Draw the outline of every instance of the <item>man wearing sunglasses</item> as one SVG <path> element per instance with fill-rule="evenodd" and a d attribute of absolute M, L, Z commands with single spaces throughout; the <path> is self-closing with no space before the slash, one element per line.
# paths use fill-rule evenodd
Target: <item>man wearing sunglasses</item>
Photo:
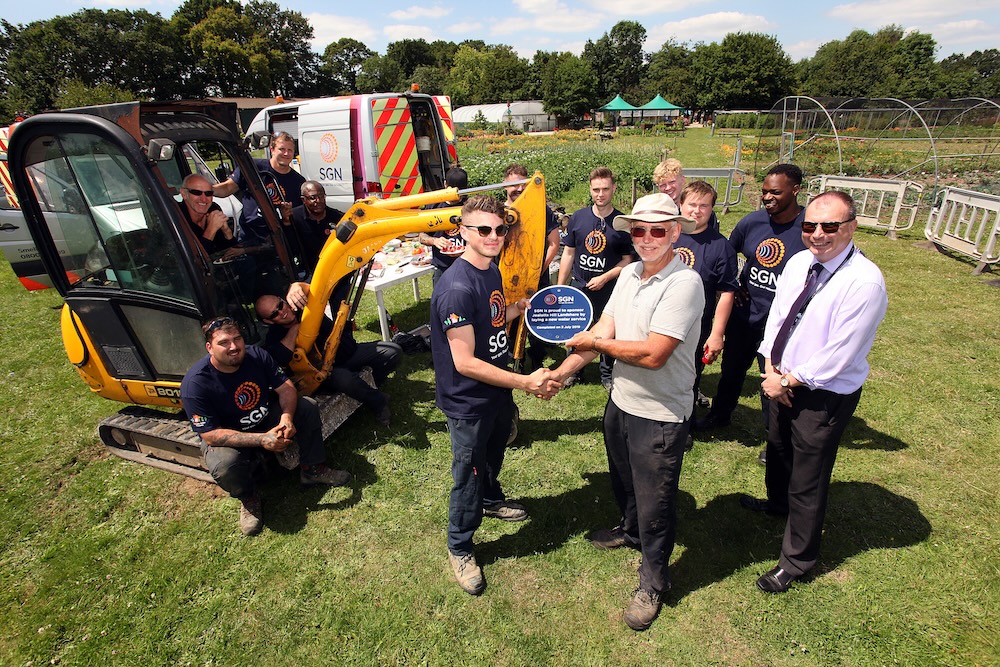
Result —
<path fill-rule="evenodd" d="M 690 233 L 696 228 L 693 220 L 681 216 L 672 198 L 663 192 L 638 198 L 631 213 L 614 218 L 614 229 L 630 232 L 639 261 L 624 268 L 598 323 L 565 343 L 574 350 L 554 373 L 560 381 L 603 353 L 615 358 L 612 387 L 604 416 L 604 435 L 614 495 L 622 517 L 617 527 L 591 532 L 590 541 L 598 549 L 629 547 L 642 551 L 638 585 L 624 613 L 625 624 L 637 631 L 646 630 L 655 619 L 670 585 L 668 566 L 676 531 L 676 494 L 693 405 L 694 364 L 705 300 L 701 277 L 683 262 L 673 248 L 681 232 Z"/>
<path fill-rule="evenodd" d="M 237 248 L 233 230 L 229 225 L 227 216 L 213 199 L 213 189 L 208 180 L 199 174 L 190 174 L 184 179 L 180 192 L 182 199 L 181 210 L 206 252 L 210 255 L 226 250 L 225 259 L 240 254 L 241 250 Z"/>
<path fill-rule="evenodd" d="M 353 336 L 351 321 L 344 328 L 330 374 L 321 387 L 326 391 L 343 393 L 359 401 L 375 415 L 376 421 L 384 426 L 389 426 L 391 418 L 388 396 L 378 389 L 370 386 L 359 374 L 364 367 L 371 368 L 376 385 L 381 386 L 391 372 L 399 366 L 403 349 L 396 343 L 383 341 L 358 343 Z M 264 295 L 258 298 L 255 304 L 257 315 L 269 327 L 262 347 L 283 367 L 288 367 L 291 361 L 300 324 L 301 312 L 308 300 L 309 283 L 297 282 L 291 285 L 285 298 L 272 295 Z M 345 299 L 351 283 L 350 276 L 346 276 L 335 288 L 331 296 L 331 303 L 339 303 Z M 324 315 L 316 343 L 318 347 L 324 346 L 334 327 L 334 321 Z"/>
<path fill-rule="evenodd" d="M 818 558 L 830 479 L 841 437 L 858 404 L 862 387 L 870 369 L 866 359 L 887 308 L 886 288 L 881 271 L 852 244 L 857 225 L 855 203 L 846 193 L 831 191 L 818 196 L 808 205 L 800 233 L 808 250 L 792 256 L 781 275 L 759 352 L 766 358 L 761 391 L 770 398 L 766 467 L 767 500 L 744 496 L 739 500 L 744 508 L 777 516 L 788 515 L 778 565 L 757 579 L 757 587 L 764 592 L 781 593 L 814 567 Z"/>
<path fill-rule="evenodd" d="M 770 169 L 762 184 L 762 209 L 749 214 L 739 221 L 729 237 L 729 241 L 736 253 L 745 255 L 746 261 L 740 274 L 740 289 L 736 291 L 733 308 L 726 327 L 718 387 L 709 412 L 694 422 L 695 430 L 708 430 L 729 425 L 732 414 L 738 404 L 747 372 L 755 359 L 762 372 L 764 358 L 757 354 L 777 281 L 788 259 L 805 248 L 799 228 L 805 211 L 797 202 L 802 180 L 802 170 L 791 164 L 780 164 Z M 768 410 L 766 395 L 761 394 L 763 422 L 766 430 Z"/>
<path fill-rule="evenodd" d="M 636 259 L 632 253 L 632 241 L 627 232 L 615 230 L 609 223 L 623 213 L 614 207 L 613 199 L 616 188 L 613 172 L 606 167 L 599 167 L 591 172 L 589 182 L 593 204 L 572 214 L 568 222 L 558 276 L 558 284 L 571 285 L 583 291 L 592 306 L 595 320 L 599 318 L 610 296 L 621 270 Z M 601 354 L 600 369 L 601 384 L 610 390 L 613 359 Z M 563 386 L 570 386 L 577 378 L 569 376 Z"/>
<path fill-rule="evenodd" d="M 526 520 L 529 514 L 523 505 L 507 500 L 498 480 L 511 427 L 514 406 L 511 389 L 520 389 L 548 399 L 560 388 L 546 368 L 525 376 L 506 369 L 510 360 L 506 324 L 526 312 L 527 298 L 515 304 L 506 304 L 501 275 L 494 261 L 502 250 L 507 229 L 503 204 L 489 195 L 471 196 L 462 207 L 461 233 L 467 248 L 438 281 L 431 298 L 432 355 L 435 372 L 436 403 L 447 418 L 453 456 L 447 544 L 450 563 L 459 585 L 469 594 L 480 595 L 487 585 L 474 554 L 473 536 L 485 516 L 513 522 Z"/>
<path fill-rule="evenodd" d="M 300 451 L 300 480 L 303 486 L 319 485 L 338 486 L 348 484 L 353 477 L 345 471 L 332 469 L 324 463 L 326 456 L 318 407 L 308 399 L 299 397 L 294 386 L 270 355 L 255 346 L 247 346 L 236 322 L 230 317 L 219 317 L 203 325 L 207 356 L 195 363 L 184 376 L 181 386 L 181 400 L 193 430 L 201 436 L 202 452 L 207 469 L 219 486 L 241 502 L 239 526 L 245 536 L 258 534 L 263 527 L 261 497 L 255 481 L 255 473 L 261 468 L 265 452 L 282 453 L 295 441 Z"/>

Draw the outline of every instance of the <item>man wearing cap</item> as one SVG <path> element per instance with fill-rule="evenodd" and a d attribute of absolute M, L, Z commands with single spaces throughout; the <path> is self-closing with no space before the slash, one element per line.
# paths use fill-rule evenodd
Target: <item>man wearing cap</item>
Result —
<path fill-rule="evenodd" d="M 864 382 L 870 369 L 866 359 L 888 306 L 884 278 L 877 266 L 865 257 L 852 242 L 857 225 L 855 204 L 847 194 L 831 190 L 816 197 L 808 206 L 800 232 L 807 248 L 791 258 L 780 276 L 759 351 L 766 359 L 761 391 L 770 398 L 765 479 L 767 500 L 743 496 L 739 501 L 744 508 L 787 518 L 779 564 L 757 580 L 758 589 L 777 594 L 787 591 L 793 581 L 811 570 L 817 562 L 830 480 L 841 437 L 858 404 Z"/>
<path fill-rule="evenodd" d="M 629 546 L 642 552 L 638 586 L 623 616 L 627 625 L 636 631 L 648 629 L 658 613 L 664 596 L 670 587 L 668 565 L 674 542 L 676 513 L 675 499 L 692 409 L 691 392 L 695 377 L 695 356 L 705 298 L 701 278 L 676 255 L 673 246 L 682 231 L 692 233 L 696 223 L 681 216 L 669 194 L 657 193 L 637 199 L 631 214 L 614 218 L 614 229 L 630 232 L 639 261 L 624 267 L 598 324 L 565 342 L 574 350 L 554 373 L 560 382 L 602 353 L 615 358 L 612 387 L 604 418 L 604 435 L 614 495 L 621 513 L 621 522 L 614 528 L 594 531 L 589 539 L 599 550 Z"/>

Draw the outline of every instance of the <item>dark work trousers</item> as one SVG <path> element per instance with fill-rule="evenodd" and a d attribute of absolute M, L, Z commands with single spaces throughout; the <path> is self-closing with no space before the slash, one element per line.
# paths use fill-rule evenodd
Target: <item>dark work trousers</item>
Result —
<path fill-rule="evenodd" d="M 510 433 L 513 410 L 513 398 L 508 394 L 505 400 L 498 401 L 488 415 L 473 420 L 448 418 L 448 426 L 451 440 L 453 457 L 452 465 L 453 487 L 450 494 L 448 536 L 448 547 L 450 552 L 459 556 L 473 553 L 473 535 L 482 522 L 484 501 L 490 504 L 502 502 L 506 498 L 497 479 L 503 464 L 507 440 Z"/>
<path fill-rule="evenodd" d="M 202 440 L 201 447 L 206 467 L 218 485 L 232 496 L 238 498 L 250 497 L 255 494 L 254 475 L 266 456 L 271 454 L 261 447 L 210 447 Z M 296 433 L 293 439 L 299 446 L 301 466 L 325 462 L 326 456 L 322 432 L 321 418 L 316 404 L 308 397 L 299 397 L 293 421 Z M 281 412 L 277 401 L 273 400 L 269 406 L 269 417 L 257 432 L 265 432 L 279 423 Z"/>
<path fill-rule="evenodd" d="M 369 342 L 358 344 L 354 353 L 347 361 L 333 367 L 328 377 L 322 385 L 325 390 L 342 393 L 359 401 L 370 409 L 377 412 L 386 404 L 386 395 L 366 382 L 357 374 L 366 366 L 371 368 L 376 385 L 380 385 L 392 371 L 396 369 L 401 361 L 402 349 L 398 344 L 391 342 Z"/>
<path fill-rule="evenodd" d="M 757 350 L 763 338 L 765 328 L 752 326 L 746 321 L 734 315 L 728 320 L 721 362 L 720 377 L 716 393 L 712 403 L 711 412 L 724 421 L 729 420 L 738 403 L 743 387 L 747 372 L 756 358 L 760 372 L 763 372 L 764 356 L 758 355 Z M 768 399 L 760 391 L 762 412 L 765 430 L 767 430 L 768 412 Z"/>
<path fill-rule="evenodd" d="M 587 289 L 586 284 L 572 277 L 570 285 L 579 289 L 586 295 L 593 309 L 593 323 L 598 322 L 610 298 L 614 285 L 613 280 L 601 290 L 595 292 Z M 604 354 L 600 354 L 600 378 L 602 382 L 611 379 L 614 362 L 614 357 Z"/>
<path fill-rule="evenodd" d="M 639 572 L 639 587 L 662 595 L 671 588 L 668 567 L 676 536 L 676 497 L 689 424 L 654 421 L 625 413 L 609 399 L 604 416 L 604 435 L 613 492 L 623 518 L 622 526 L 629 542 L 639 542 L 642 556 Z"/>
<path fill-rule="evenodd" d="M 825 390 L 810 390 L 802 386 L 793 388 L 792 407 L 787 407 L 771 400 L 765 480 L 769 504 L 779 510 L 789 510 L 779 564 L 788 573 L 800 576 L 814 567 L 818 557 L 830 481 L 841 437 L 859 402 L 861 389 L 849 395 L 836 394 Z"/>

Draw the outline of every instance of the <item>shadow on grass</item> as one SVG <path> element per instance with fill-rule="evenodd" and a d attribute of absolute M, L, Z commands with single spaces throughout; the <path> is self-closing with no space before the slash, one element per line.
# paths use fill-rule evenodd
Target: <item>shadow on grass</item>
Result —
<path fill-rule="evenodd" d="M 672 588 L 668 602 L 673 605 L 690 593 L 723 580 L 735 572 L 755 563 L 763 563 L 761 574 L 778 561 L 785 524 L 783 519 L 749 512 L 738 505 L 739 494 L 718 495 L 700 509 L 695 509 L 694 497 L 682 492 L 678 494 L 678 524 L 677 543 L 685 547 L 684 553 L 671 565 Z M 914 501 L 867 482 L 832 482 L 830 489 L 830 501 L 825 524 L 823 547 L 816 573 L 832 570 L 849 558 L 869 550 L 906 547 L 926 540 L 931 532 L 931 525 Z"/>
<path fill-rule="evenodd" d="M 374 483 L 377 479 L 375 468 L 365 457 L 348 450 L 340 450 L 334 459 L 329 461 L 331 467 L 346 469 L 354 475 L 353 481 L 346 487 L 333 488 L 326 486 L 302 487 L 299 482 L 299 472 L 282 470 L 280 474 L 272 477 L 262 487 L 265 527 L 273 532 L 283 534 L 294 534 L 305 527 L 309 513 L 321 511 L 340 511 L 356 505 L 363 498 L 361 489 Z M 341 498 L 333 502 L 323 502 L 327 496 Z"/>
<path fill-rule="evenodd" d="M 583 474 L 584 485 L 556 496 L 523 496 L 515 499 L 527 507 L 531 518 L 515 532 L 489 542 L 476 542 L 476 558 L 481 563 L 488 564 L 500 559 L 552 552 L 560 548 L 571 538 L 580 533 L 587 533 L 596 528 L 614 525 L 619 520 L 611 489 L 609 472 Z"/>
<path fill-rule="evenodd" d="M 713 440 L 731 440 L 739 443 L 746 447 L 762 447 L 766 441 L 762 416 L 760 410 L 748 408 L 740 404 L 734 411 L 730 425 L 710 431 L 693 433 L 696 442 L 709 442 Z M 868 450 L 897 451 L 909 448 L 908 444 L 886 433 L 870 428 L 865 420 L 855 415 L 851 419 L 839 445 L 841 448 Z"/>

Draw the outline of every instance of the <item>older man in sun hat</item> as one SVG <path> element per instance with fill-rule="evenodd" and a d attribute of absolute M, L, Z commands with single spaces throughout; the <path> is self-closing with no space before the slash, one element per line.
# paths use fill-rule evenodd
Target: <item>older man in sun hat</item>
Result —
<path fill-rule="evenodd" d="M 670 195 L 658 193 L 637 199 L 631 214 L 617 216 L 613 222 L 614 229 L 630 233 L 639 260 L 623 269 L 597 325 L 565 342 L 574 350 L 555 372 L 560 381 L 603 353 L 615 358 L 611 391 L 604 415 L 604 435 L 614 495 L 622 517 L 615 528 L 593 531 L 589 540 L 598 549 L 629 547 L 642 551 L 638 585 L 624 614 L 624 620 L 633 630 L 646 630 L 658 614 L 662 598 L 670 588 L 668 565 L 675 538 L 675 499 L 692 409 L 691 393 L 695 377 L 694 362 L 705 298 L 701 278 L 676 255 L 673 246 L 682 231 L 691 233 L 696 222 L 681 215 Z"/>

